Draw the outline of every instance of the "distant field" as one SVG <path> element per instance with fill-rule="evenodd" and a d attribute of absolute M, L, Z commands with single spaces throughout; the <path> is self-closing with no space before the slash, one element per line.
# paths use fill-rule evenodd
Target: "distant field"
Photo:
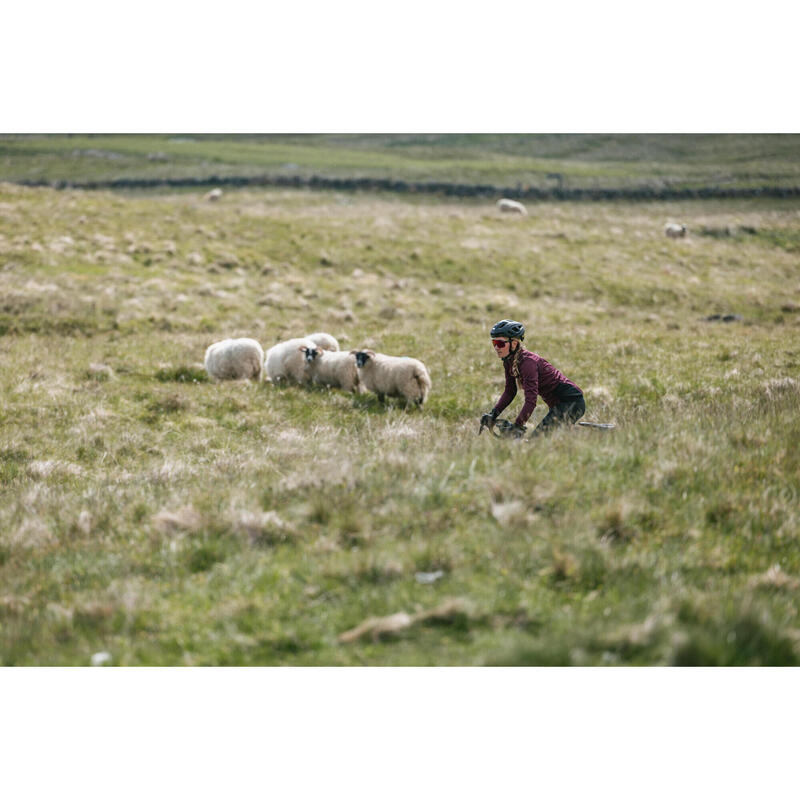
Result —
<path fill-rule="evenodd" d="M 171 134 L 167 135 L 0 135 L 0 180 L 84 180 L 104 181 L 128 178 L 201 178 L 232 176 L 282 176 L 363 177 L 418 181 L 443 181 L 546 188 L 639 187 L 666 188 L 800 186 L 800 136 L 796 135 L 485 135 L 449 134 L 391 135 L 291 135 L 229 136 Z"/>
<path fill-rule="evenodd" d="M 200 192 L 119 194 L 0 186 L 0 664 L 86 664 L 99 652 L 113 664 L 477 664 L 799 664 L 800 559 L 800 209 L 788 201 L 534 204 L 527 218 L 503 218 L 490 202 L 302 191 L 226 191 L 217 204 L 202 201 Z M 226 336 L 254 336 L 264 345 L 313 330 L 328 330 L 348 347 L 364 345 L 425 360 L 434 384 L 422 411 L 317 389 L 207 381 L 200 367 L 207 344 Z M 248 141 L 231 148 L 222 140 L 170 144 L 167 138 L 2 138 L 5 177 L 84 170 L 198 169 L 216 148 L 220 160 L 207 168 L 262 169 L 289 161 L 321 170 L 297 137 Z M 478 421 L 502 390 L 502 370 L 488 343 L 488 327 L 500 317 L 518 317 L 529 325 L 528 344 L 573 378 L 587 393 L 587 418 L 617 423 L 614 434 L 570 430 L 532 444 L 477 437 Z M 399 153 L 394 161 L 359 140 L 326 143 L 332 169 L 420 170 L 439 140 L 383 144 Z M 578 160 L 569 143 L 543 138 L 550 151 L 492 158 L 467 142 L 447 144 L 464 155 L 451 176 L 472 167 L 508 177 L 514 164 Z M 738 163 L 732 151 L 715 150 L 720 172 L 776 169 L 780 147 L 759 156 L 756 136 Z M 338 637 L 369 619 L 403 613 L 407 625 L 343 642 Z M 672 242 L 662 234 L 666 220 L 685 222 L 691 235 Z M 692 180 L 708 168 L 676 152 L 673 160 Z M 90 149 L 124 153 L 126 161 L 68 153 Z M 645 141 L 623 178 L 644 169 Z M 663 143 L 654 149 L 654 163 L 668 164 Z M 151 149 L 175 160 L 146 162 Z M 705 319 L 737 314 L 730 324 Z M 625 163 L 609 141 L 605 153 Z M 418 574 L 442 572 L 431 584 Z M 48 155 L 58 143 L 66 158 Z"/>

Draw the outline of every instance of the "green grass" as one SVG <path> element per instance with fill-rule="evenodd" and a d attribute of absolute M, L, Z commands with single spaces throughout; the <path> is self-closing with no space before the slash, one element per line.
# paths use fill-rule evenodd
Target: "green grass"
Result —
<path fill-rule="evenodd" d="M 800 285 L 796 203 L 763 200 L 661 204 L 536 204 L 527 219 L 502 218 L 489 203 L 299 191 L 227 191 L 218 204 L 203 203 L 199 192 L 123 194 L 21 188 L 3 183 L 0 187 L 0 652 L 1 664 L 87 664 L 95 651 L 109 651 L 115 664 L 797 664 L 798 636 L 800 449 Z M 422 411 L 331 391 L 207 381 L 201 363 L 208 343 L 227 336 L 253 336 L 264 345 L 312 330 L 328 330 L 343 344 L 420 357 L 430 368 L 434 389 Z M 587 393 L 588 418 L 618 423 L 612 435 L 577 429 L 523 445 L 477 436 L 478 418 L 500 394 L 503 372 L 487 341 L 491 322 L 509 315 L 528 323 L 528 344 L 573 378 Z M 338 637 L 366 620 L 406 612 L 410 624 L 344 643 Z M 672 242 L 662 235 L 667 219 L 687 223 L 690 237 Z M 702 321 L 715 312 L 742 317 L 731 324 Z M 444 572 L 434 584 L 418 583 L 416 572 Z M 700 235 L 703 229 L 734 230 L 734 235 Z"/>
<path fill-rule="evenodd" d="M 800 138 L 796 135 L 711 134 L 661 135 L 655 134 L 591 135 L 408 134 L 384 135 L 283 135 L 239 136 L 162 134 L 158 135 L 0 135 L 0 180 L 111 180 L 123 178 L 207 178 L 211 176 L 299 175 L 304 176 L 387 178 L 418 181 L 447 181 L 492 184 L 514 188 L 517 184 L 539 187 L 604 188 L 639 186 L 658 188 L 797 186 L 800 181 Z"/>

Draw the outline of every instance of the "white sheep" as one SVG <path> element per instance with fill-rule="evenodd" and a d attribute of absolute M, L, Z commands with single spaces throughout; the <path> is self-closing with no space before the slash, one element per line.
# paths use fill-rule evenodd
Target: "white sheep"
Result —
<path fill-rule="evenodd" d="M 267 377 L 270 381 L 275 382 L 286 380 L 301 384 L 308 384 L 311 380 L 311 365 L 318 352 L 318 346 L 308 338 L 295 338 L 276 344 L 267 351 L 265 359 L 265 366 Z"/>
<path fill-rule="evenodd" d="M 205 353 L 204 366 L 210 377 L 219 380 L 262 378 L 262 366 L 264 358 L 264 352 L 259 342 L 250 338 L 240 338 L 236 339 L 227 339 L 214 343 L 208 347 Z"/>
<path fill-rule="evenodd" d="M 506 213 L 519 214 L 525 216 L 528 214 L 527 210 L 523 204 L 514 200 L 506 198 L 501 198 L 496 205 L 500 212 Z"/>
<path fill-rule="evenodd" d="M 310 334 L 303 338 L 309 339 L 323 350 L 332 351 L 339 351 L 339 344 L 335 337 L 327 333 L 321 332 Z"/>
<path fill-rule="evenodd" d="M 342 352 L 320 349 L 311 363 L 312 382 L 350 392 L 357 393 L 361 392 L 361 386 L 354 352 Z"/>
<path fill-rule="evenodd" d="M 672 238 L 682 238 L 686 236 L 687 232 L 687 227 L 684 225 L 670 222 L 665 225 L 664 231 L 667 237 Z"/>
<path fill-rule="evenodd" d="M 414 402 L 421 406 L 424 402 L 431 387 L 431 380 L 427 369 L 421 361 L 408 357 L 398 357 L 376 353 L 371 350 L 354 351 L 360 382 L 368 390 L 377 394 L 382 403 L 386 395 L 406 398 L 407 402 Z"/>
<path fill-rule="evenodd" d="M 214 188 L 203 196 L 204 201 L 214 202 L 217 201 L 221 198 L 223 193 L 220 188 Z"/>

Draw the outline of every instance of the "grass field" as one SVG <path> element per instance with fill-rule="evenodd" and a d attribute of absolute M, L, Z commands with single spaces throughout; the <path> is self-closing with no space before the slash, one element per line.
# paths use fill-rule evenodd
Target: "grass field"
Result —
<path fill-rule="evenodd" d="M 0 135 L 0 175 L 7 180 L 83 180 L 105 181 L 126 178 L 206 178 L 212 176 L 301 176 L 390 178 L 414 181 L 448 181 L 545 188 L 637 187 L 664 188 L 800 186 L 800 135 L 657 135 L 458 135 L 450 134 L 322 135 L 276 135 L 244 136 L 163 134 L 159 135 Z"/>
<path fill-rule="evenodd" d="M 527 218 L 500 217 L 491 202 L 304 191 L 226 191 L 219 203 L 203 203 L 200 192 L 115 194 L 2 185 L 0 196 L 0 664 L 84 664 L 103 651 L 113 665 L 800 664 L 800 265 L 800 207 L 788 201 L 725 201 L 660 204 L 536 204 Z M 422 410 L 324 390 L 205 380 L 201 362 L 207 344 L 227 336 L 253 336 L 264 345 L 314 330 L 328 330 L 343 343 L 422 358 L 431 372 L 433 391 Z M 489 344 L 488 327 L 503 316 L 526 321 L 529 344 L 587 392 L 587 419 L 616 422 L 613 434 L 573 429 L 527 444 L 477 437 L 478 419 L 500 395 L 503 371 Z M 673 242 L 662 235 L 666 220 L 686 222 L 691 234 Z M 20 163 L 15 142 L 2 138 L 6 162 Z M 372 618 L 388 618 L 349 637 L 339 638 Z M 737 314 L 735 322 L 706 321 L 716 315 Z M 64 159 L 42 155 L 57 173 Z M 420 574 L 442 572 L 432 584 Z"/>

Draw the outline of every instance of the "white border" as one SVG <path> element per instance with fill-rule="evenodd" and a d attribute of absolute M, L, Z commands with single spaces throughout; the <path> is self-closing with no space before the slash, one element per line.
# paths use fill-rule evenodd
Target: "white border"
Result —
<path fill-rule="evenodd" d="M 5 669 L 0 674 L 4 703 L 0 740 L 4 764 L 3 784 L 10 797 L 271 797 L 407 798 L 412 797 L 504 798 L 526 796 L 573 798 L 780 797 L 794 784 L 796 738 L 791 729 L 800 709 L 794 669 L 542 668 L 326 669 L 107 669 Z"/>
<path fill-rule="evenodd" d="M 0 53 L 0 73 L 6 76 L 0 113 L 0 132 L 795 132 L 800 131 L 796 84 L 796 25 L 785 4 L 775 2 L 714 4 L 681 0 L 657 6 L 618 0 L 549 4 L 508 0 L 497 6 L 466 0 L 456 5 L 432 0 L 388 4 L 351 0 L 259 5 L 236 0 L 224 3 L 149 0 L 118 6 L 87 0 L 67 4 L 34 0 L 4 10 L 4 41 Z"/>

